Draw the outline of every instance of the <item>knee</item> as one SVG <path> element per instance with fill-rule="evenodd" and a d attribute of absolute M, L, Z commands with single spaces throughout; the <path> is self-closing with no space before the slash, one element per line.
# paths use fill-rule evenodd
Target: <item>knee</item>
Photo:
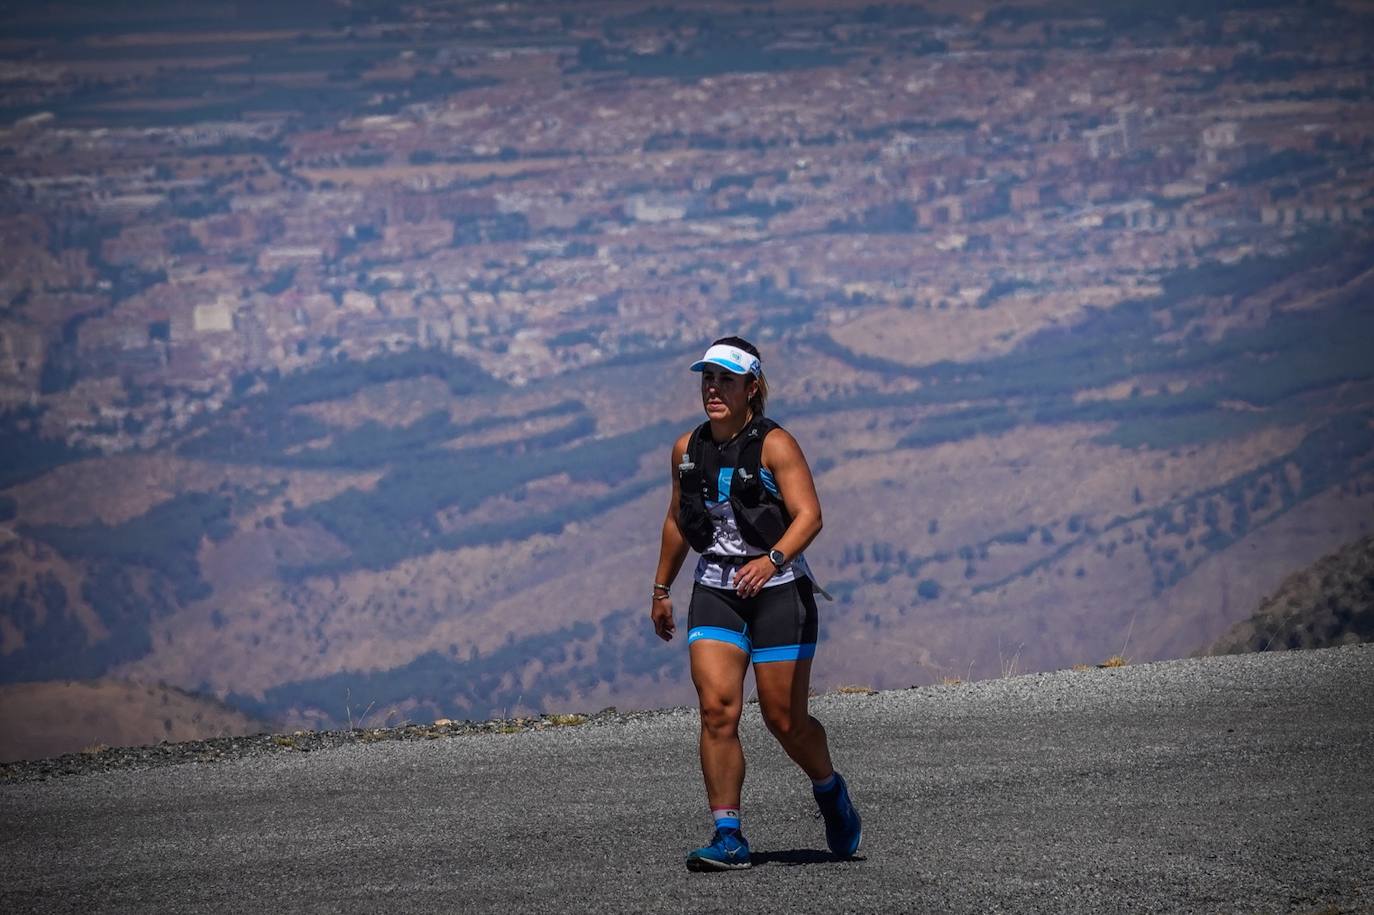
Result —
<path fill-rule="evenodd" d="M 806 715 L 795 715 L 789 710 L 767 712 L 764 716 L 765 722 L 768 729 L 780 743 L 787 744 L 804 739 L 810 729 L 811 719 Z"/>
<path fill-rule="evenodd" d="M 721 701 L 702 701 L 700 709 L 702 732 L 710 737 L 718 739 L 735 737 L 738 732 L 741 710 L 738 704 Z"/>

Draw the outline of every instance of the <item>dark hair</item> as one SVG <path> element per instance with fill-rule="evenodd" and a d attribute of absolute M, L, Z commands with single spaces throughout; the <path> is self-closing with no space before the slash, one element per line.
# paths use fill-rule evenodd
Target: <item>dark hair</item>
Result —
<path fill-rule="evenodd" d="M 723 345 L 732 346 L 742 350 L 757 358 L 761 358 L 759 351 L 753 344 L 739 336 L 726 336 L 713 341 L 712 346 L 719 345 Z"/>
<path fill-rule="evenodd" d="M 756 377 L 757 388 L 749 403 L 756 416 L 763 416 L 768 393 L 768 387 L 761 365 L 762 361 L 760 352 L 753 344 L 739 336 L 726 336 L 713 341 L 712 346 L 719 345 L 732 346 L 745 352 L 758 359 L 760 365 Z"/>

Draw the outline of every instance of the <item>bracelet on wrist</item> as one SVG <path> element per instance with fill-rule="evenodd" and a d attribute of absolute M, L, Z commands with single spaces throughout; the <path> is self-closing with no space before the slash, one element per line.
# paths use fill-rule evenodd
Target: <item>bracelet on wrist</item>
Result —
<path fill-rule="evenodd" d="M 665 600 L 670 599 L 670 594 L 666 592 L 655 592 L 652 596 L 653 601 Z"/>
<path fill-rule="evenodd" d="M 666 593 L 670 592 L 670 586 L 668 585 L 658 583 L 654 583 L 653 588 L 656 590 Z"/>

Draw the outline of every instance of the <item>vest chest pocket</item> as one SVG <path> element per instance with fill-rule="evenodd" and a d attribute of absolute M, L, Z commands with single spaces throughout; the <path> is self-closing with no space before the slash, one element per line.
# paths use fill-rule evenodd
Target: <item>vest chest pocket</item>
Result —
<path fill-rule="evenodd" d="M 690 449 L 678 466 L 679 482 L 679 500 L 677 518 L 679 530 L 692 548 L 701 553 L 708 548 L 713 538 L 712 524 L 705 507 L 706 478 L 698 462 L 693 461 Z"/>

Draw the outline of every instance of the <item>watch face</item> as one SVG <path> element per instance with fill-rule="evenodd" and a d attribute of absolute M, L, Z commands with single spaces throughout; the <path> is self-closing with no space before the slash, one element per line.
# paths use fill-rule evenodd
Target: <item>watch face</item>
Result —
<path fill-rule="evenodd" d="M 777 566 L 781 567 L 786 561 L 786 557 L 784 553 L 779 550 L 774 549 L 769 551 L 768 555 L 771 561 Z"/>

